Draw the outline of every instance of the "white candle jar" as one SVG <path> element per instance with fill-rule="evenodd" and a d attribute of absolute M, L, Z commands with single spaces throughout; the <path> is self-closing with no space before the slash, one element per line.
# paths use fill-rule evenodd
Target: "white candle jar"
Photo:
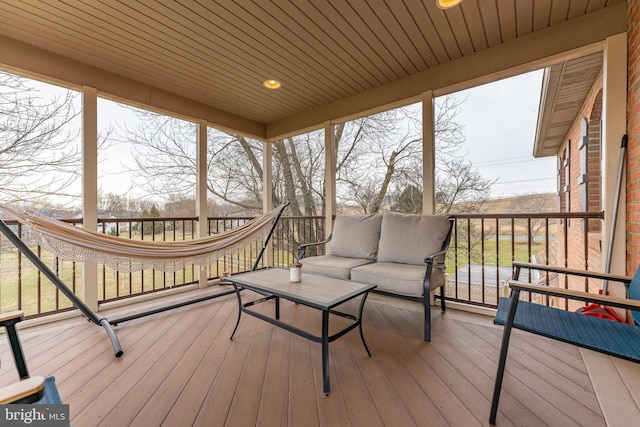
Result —
<path fill-rule="evenodd" d="M 296 283 L 301 281 L 301 278 L 302 264 L 298 263 L 293 263 L 295 264 L 291 264 L 289 269 L 290 275 L 290 281 Z"/>

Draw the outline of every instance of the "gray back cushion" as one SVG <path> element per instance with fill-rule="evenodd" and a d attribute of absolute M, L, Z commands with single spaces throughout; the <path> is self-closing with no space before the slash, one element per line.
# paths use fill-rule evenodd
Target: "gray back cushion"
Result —
<path fill-rule="evenodd" d="M 383 216 L 377 261 L 410 264 L 424 264 L 424 258 L 428 255 L 440 251 L 449 229 L 449 215 L 424 215 L 406 214 L 394 212 L 385 212 Z"/>
<path fill-rule="evenodd" d="M 370 214 L 366 215 L 337 215 L 335 218 L 329 255 L 353 258 L 370 259 L 375 261 L 377 254 L 382 218 L 382 214 Z"/>

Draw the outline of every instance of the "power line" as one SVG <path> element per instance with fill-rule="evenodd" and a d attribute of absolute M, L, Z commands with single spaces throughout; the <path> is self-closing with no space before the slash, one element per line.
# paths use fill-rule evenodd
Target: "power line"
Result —
<path fill-rule="evenodd" d="M 541 158 L 528 158 L 527 160 L 515 161 L 510 162 L 504 161 L 498 161 L 491 163 L 483 164 L 479 165 L 475 163 L 473 165 L 478 168 L 491 167 L 489 166 L 507 165 L 521 163 L 529 163 L 534 161 L 547 160 L 545 157 L 545 159 Z"/>
<path fill-rule="evenodd" d="M 508 181 L 498 181 L 493 184 L 500 184 L 498 185 L 517 183 L 530 182 L 537 181 L 556 180 L 556 177 L 552 177 L 548 178 L 541 178 L 524 180 Z"/>
<path fill-rule="evenodd" d="M 531 158 L 531 156 L 519 156 L 515 157 L 498 159 L 501 161 L 520 160 L 532 159 Z M 497 160 L 488 160 L 484 161 L 474 162 L 477 164 L 490 164 L 496 161 Z"/>

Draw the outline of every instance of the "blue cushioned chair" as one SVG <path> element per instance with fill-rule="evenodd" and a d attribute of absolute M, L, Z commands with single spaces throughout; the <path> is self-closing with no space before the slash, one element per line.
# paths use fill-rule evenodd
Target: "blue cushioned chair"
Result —
<path fill-rule="evenodd" d="M 640 267 L 633 277 L 622 276 L 525 263 L 514 263 L 514 277 L 509 283 L 511 290 L 511 298 L 501 298 L 494 323 L 505 326 L 502 341 L 489 421 L 493 425 L 495 422 L 507 355 L 511 329 L 516 328 L 635 362 L 640 362 L 640 327 L 635 325 L 640 323 Z M 519 282 L 519 276 L 521 268 L 597 279 L 623 283 L 627 290 L 627 299 Z M 633 324 L 622 323 L 519 300 L 521 291 L 576 300 L 605 306 L 622 308 L 631 312 Z"/>
<path fill-rule="evenodd" d="M 45 378 L 41 376 L 30 377 L 28 371 L 16 328 L 16 324 L 24 319 L 24 315 L 22 311 L 14 311 L 8 313 L 0 314 L 0 326 L 5 328 L 11 347 L 12 352 L 20 379 L 21 380 L 8 386 L 0 388 L 0 404 L 60 404 L 62 403 L 53 377 Z"/>

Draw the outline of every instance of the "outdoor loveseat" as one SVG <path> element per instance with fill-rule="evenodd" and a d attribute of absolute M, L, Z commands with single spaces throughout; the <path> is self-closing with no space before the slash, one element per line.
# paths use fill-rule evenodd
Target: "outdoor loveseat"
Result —
<path fill-rule="evenodd" d="M 448 215 L 421 215 L 386 212 L 382 214 L 354 215 L 338 215 L 335 219 L 333 230 L 329 238 L 324 241 L 300 245 L 298 259 L 302 266 L 303 272 L 378 286 L 374 292 L 421 302 L 424 306 L 424 341 L 430 341 L 430 292 L 437 288 L 441 288 L 440 295 L 442 312 L 445 310 L 444 287 L 446 278 L 445 273 L 444 257 L 449 245 L 453 223 Z M 327 244 L 331 241 L 327 255 L 304 257 L 307 249 L 312 246 Z"/>

